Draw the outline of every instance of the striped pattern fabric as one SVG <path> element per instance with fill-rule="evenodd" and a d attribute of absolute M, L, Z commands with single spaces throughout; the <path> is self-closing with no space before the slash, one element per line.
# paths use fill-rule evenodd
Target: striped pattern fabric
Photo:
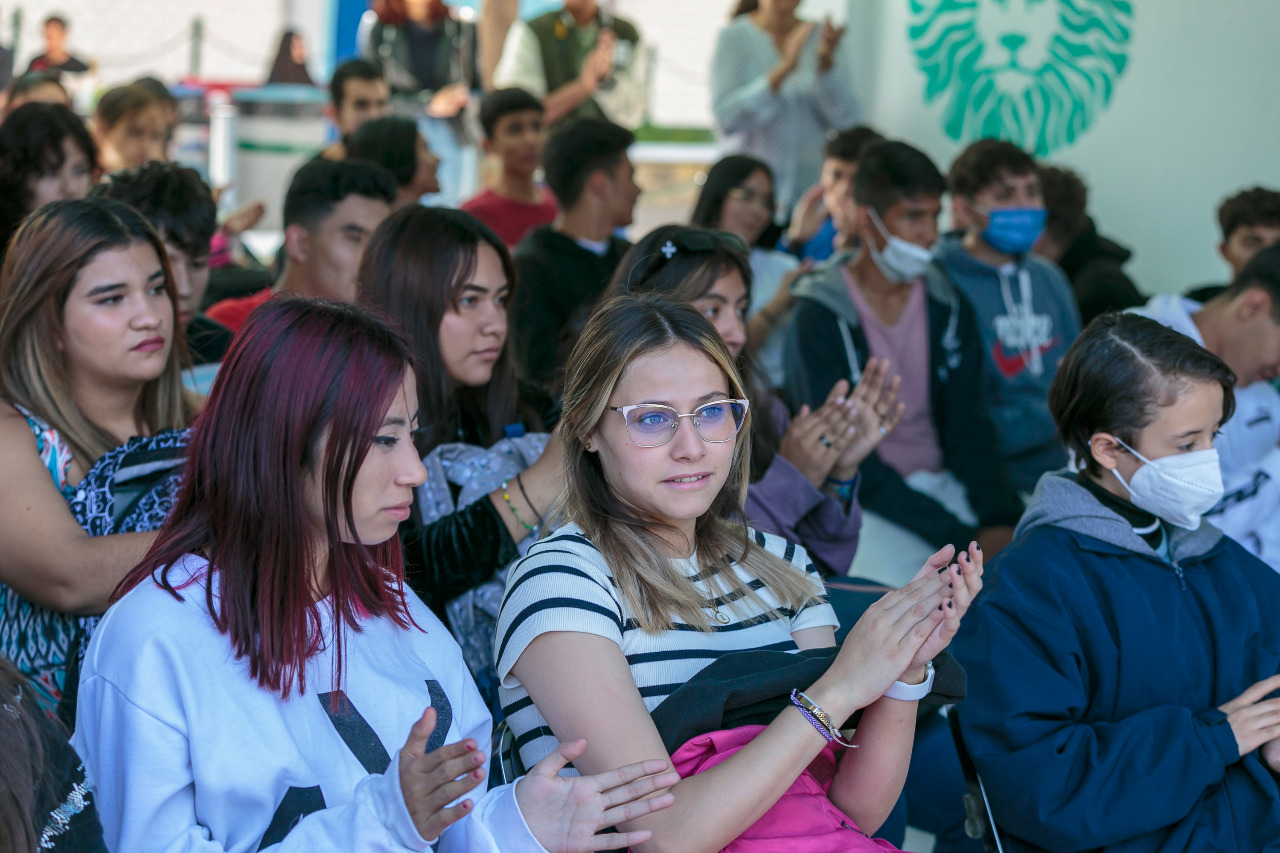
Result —
<path fill-rule="evenodd" d="M 541 634 L 555 631 L 594 634 L 615 641 L 624 653 L 646 708 L 652 712 L 668 695 L 724 653 L 760 649 L 798 651 L 791 633 L 808 628 L 838 625 L 833 610 L 825 601 L 809 605 L 798 612 L 780 606 L 769 590 L 735 564 L 734 571 L 760 595 L 767 607 L 744 600 L 731 610 L 727 599 L 708 600 L 706 609 L 710 617 L 716 608 L 730 621 L 722 625 L 711 619 L 713 630 L 708 633 L 678 622 L 673 629 L 655 635 L 638 628 L 619 592 L 601 554 L 576 525 L 566 525 L 532 547 L 510 570 L 496 635 L 500 699 L 525 768 L 554 751 L 558 742 L 523 687 L 510 673 L 522 653 Z M 775 535 L 752 531 L 755 542 L 821 584 L 821 578 L 804 549 Z M 682 561 L 682 569 L 707 594 L 694 558 Z"/>

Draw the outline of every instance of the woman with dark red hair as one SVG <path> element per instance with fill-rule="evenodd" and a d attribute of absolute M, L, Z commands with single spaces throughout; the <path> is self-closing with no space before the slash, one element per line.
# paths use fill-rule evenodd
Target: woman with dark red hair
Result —
<path fill-rule="evenodd" d="M 236 338 L 194 430 L 183 492 L 152 550 L 121 585 L 84 658 L 76 743 L 95 791 L 108 848 L 123 851 L 286 851 L 424 850 L 438 838 L 441 851 L 593 851 L 641 843 L 649 833 L 594 834 L 600 829 L 670 805 L 671 796 L 640 799 L 677 780 L 663 762 L 645 762 L 594 776 L 560 778 L 557 772 L 585 750 L 585 740 L 566 744 L 517 783 L 464 800 L 483 785 L 491 722 L 452 638 L 434 615 L 404 587 L 403 562 L 396 534 L 425 475 L 412 439 L 417 427 L 417 387 L 409 348 L 397 332 L 357 307 L 282 298 L 257 309 Z"/>

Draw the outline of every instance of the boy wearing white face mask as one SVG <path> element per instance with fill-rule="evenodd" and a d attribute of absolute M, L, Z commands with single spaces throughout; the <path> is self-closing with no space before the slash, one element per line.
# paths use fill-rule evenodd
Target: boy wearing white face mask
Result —
<path fill-rule="evenodd" d="M 946 180 L 927 156 L 906 143 L 878 142 L 863 151 L 852 190 L 856 207 L 848 212 L 863 244 L 861 252 L 836 254 L 826 265 L 799 279 L 791 290 L 797 297 L 794 322 L 785 347 L 786 387 L 794 407 L 820 405 L 833 383 L 842 378 L 856 383 L 869 356 L 886 359 L 902 378 L 899 400 L 906 405 L 903 420 L 863 465 L 859 499 L 865 513 L 859 548 L 851 573 L 896 584 L 910 577 L 912 560 L 959 536 L 977 540 L 989 556 L 1008 542 L 1022 506 L 1002 464 L 997 436 L 982 399 L 982 349 L 971 306 L 930 261 Z"/>
<path fill-rule="evenodd" d="M 1080 331 L 1079 311 L 1069 283 L 1059 267 L 1029 252 L 1043 232 L 1047 217 L 1037 167 L 1032 157 L 1012 143 L 985 138 L 970 145 L 955 159 L 948 177 L 954 221 L 961 230 L 945 236 L 937 246 L 936 259 L 950 280 L 973 304 L 986 355 L 984 362 L 984 389 L 1010 474 L 1018 489 L 1030 493 L 1042 473 L 1064 466 L 1067 454 L 1057 438 L 1046 404 L 1046 394 L 1061 359 Z"/>
<path fill-rule="evenodd" d="M 1105 314 L 1094 320 L 1066 355 L 1048 395 L 1052 417 L 1082 470 L 1044 474 L 1012 543 L 991 566 L 996 579 L 964 621 L 954 648 L 969 677 L 969 698 L 958 708 L 964 738 L 986 787 L 1007 850 L 1084 850 L 1153 853 L 1280 850 L 1280 699 L 1270 698 L 1280 686 L 1280 577 L 1201 517 L 1223 494 L 1214 437 L 1235 409 L 1233 373 L 1223 361 L 1188 338 L 1150 319 L 1131 314 Z"/>

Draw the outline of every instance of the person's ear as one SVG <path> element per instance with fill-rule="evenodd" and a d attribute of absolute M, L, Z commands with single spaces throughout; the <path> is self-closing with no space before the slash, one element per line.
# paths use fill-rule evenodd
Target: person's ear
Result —
<path fill-rule="evenodd" d="M 1218 252 L 1221 258 L 1230 266 L 1234 269 L 1234 266 L 1227 253 L 1227 243 L 1225 240 L 1218 244 Z"/>
<path fill-rule="evenodd" d="M 612 186 L 612 181 L 609 175 L 604 171 L 599 169 L 589 174 L 586 184 L 586 191 L 598 198 L 605 199 L 609 197 Z"/>
<path fill-rule="evenodd" d="M 1092 435 L 1089 444 L 1089 450 L 1092 457 L 1104 470 L 1115 470 L 1118 464 L 1118 457 L 1124 450 L 1115 437 L 1107 433 L 1098 432 Z"/>
<path fill-rule="evenodd" d="M 490 155 L 494 154 L 494 146 L 492 141 L 489 137 L 482 138 L 482 150 L 486 155 Z"/>
<path fill-rule="evenodd" d="M 879 233 L 874 224 L 871 218 L 869 205 L 858 205 L 854 207 L 854 221 L 858 234 L 862 237 L 864 241 L 872 239 Z"/>
<path fill-rule="evenodd" d="M 980 230 L 985 227 L 984 217 L 975 208 L 974 199 L 952 194 L 951 199 L 953 221 L 958 228 L 965 230 Z"/>
<path fill-rule="evenodd" d="M 584 438 L 583 442 L 583 446 L 586 451 L 590 453 L 598 453 L 598 431 L 593 431 Z"/>
<path fill-rule="evenodd" d="M 1237 310 L 1237 316 L 1243 322 L 1251 322 L 1262 316 L 1270 319 L 1272 315 L 1272 301 L 1269 294 L 1260 287 L 1253 287 L 1240 295 Z"/>
<path fill-rule="evenodd" d="M 298 264 L 308 264 L 311 252 L 311 233 L 303 226 L 295 223 L 286 227 L 284 234 L 284 241 L 283 248 L 289 261 Z"/>
<path fill-rule="evenodd" d="M 336 126 L 338 123 L 338 111 L 332 103 L 329 103 L 324 106 L 323 111 L 324 116 L 332 123 Z"/>

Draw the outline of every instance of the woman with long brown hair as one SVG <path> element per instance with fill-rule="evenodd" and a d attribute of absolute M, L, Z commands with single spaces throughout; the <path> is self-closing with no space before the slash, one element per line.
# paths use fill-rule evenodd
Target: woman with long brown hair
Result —
<path fill-rule="evenodd" d="M 91 537 L 70 510 L 83 479 L 101 457 L 136 436 L 185 429 L 194 414 L 197 401 L 182 390 L 180 357 L 185 351 L 181 327 L 176 322 L 176 293 L 164 246 L 149 224 L 131 207 L 105 200 L 58 201 L 37 211 L 18 229 L 0 274 L 0 396 L 8 405 L 0 405 L 0 650 L 34 681 L 46 709 L 55 706 L 62 696 L 69 650 L 92 627 L 78 617 L 105 611 L 114 586 L 145 552 L 154 534 L 138 533 Z"/>
<path fill-rule="evenodd" d="M 445 609 L 447 602 L 485 583 L 532 543 L 563 483 L 557 443 L 539 435 L 554 425 L 557 414 L 549 397 L 516 381 L 508 333 L 507 306 L 517 282 L 510 254 L 496 234 L 469 214 L 451 209 L 414 206 L 397 211 L 379 226 L 363 255 L 359 278 L 359 301 L 397 319 L 406 332 L 418 363 L 417 390 L 424 415 L 417 449 L 431 462 L 439 456 L 442 467 L 427 493 L 420 491 L 411 521 L 402 528 L 408 584 L 454 629 L 485 698 L 498 710 L 492 662 L 492 624 L 502 592 L 500 583 L 479 594 L 480 601 Z M 497 460 L 510 465 L 501 477 L 490 476 Z M 479 499 L 460 507 L 465 487 Z M 505 453 L 481 451 L 500 443 Z M 478 475 L 463 482 L 469 470 Z"/>

